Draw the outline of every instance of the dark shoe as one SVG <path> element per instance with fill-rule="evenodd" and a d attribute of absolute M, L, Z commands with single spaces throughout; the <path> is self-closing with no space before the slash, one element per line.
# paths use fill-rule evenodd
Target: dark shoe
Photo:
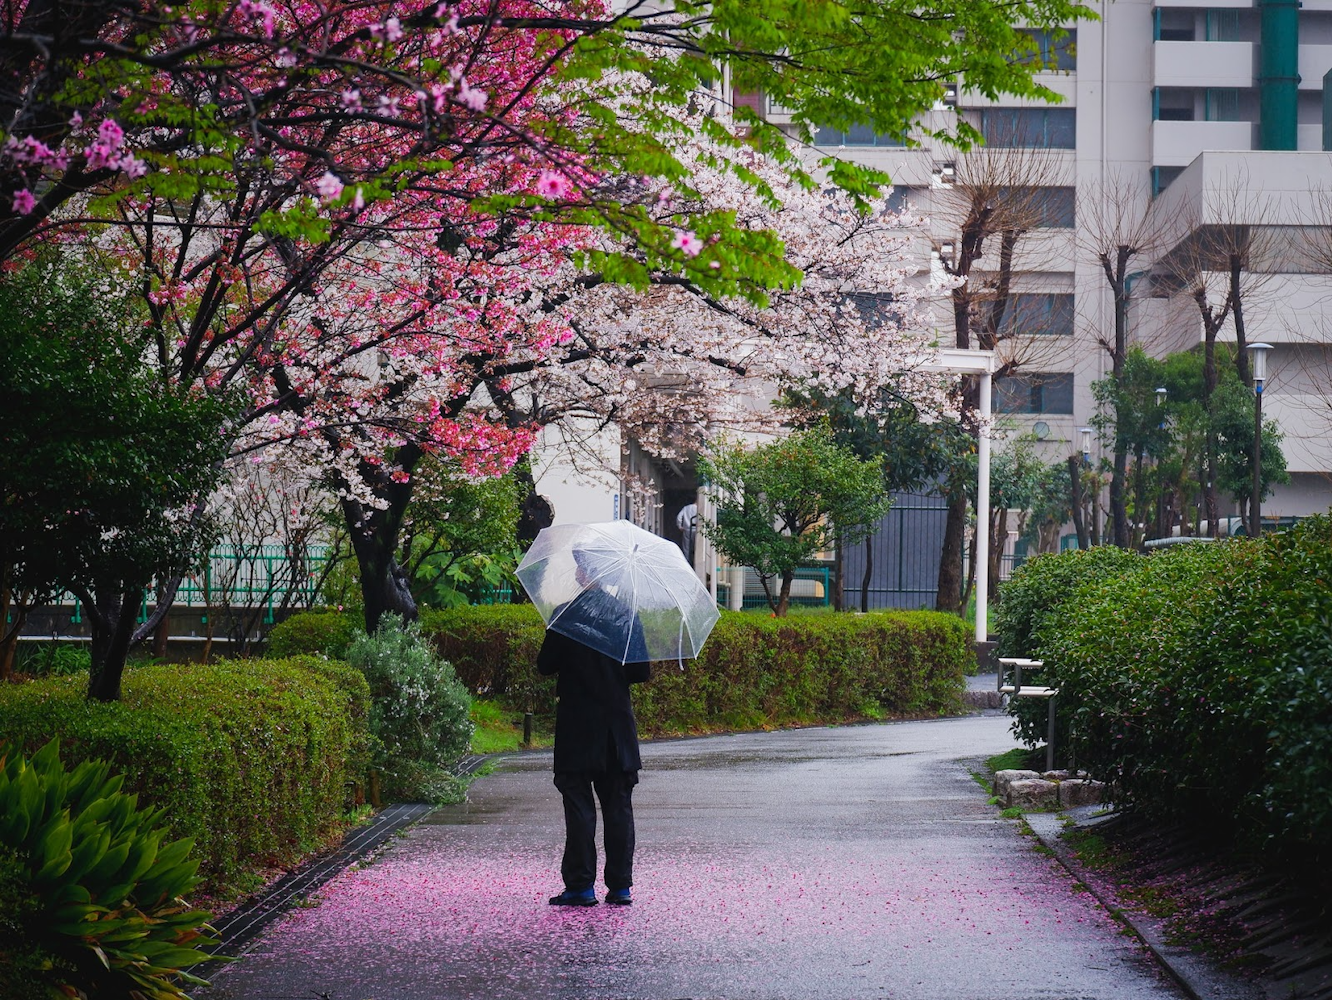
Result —
<path fill-rule="evenodd" d="M 629 905 L 633 902 L 630 889 L 618 889 L 608 890 L 605 900 L 607 904 L 620 906 Z"/>
<path fill-rule="evenodd" d="M 590 888 L 576 892 L 567 889 L 558 895 L 549 898 L 549 904 L 557 906 L 578 906 L 585 907 L 597 905 L 598 901 L 593 890 Z"/>

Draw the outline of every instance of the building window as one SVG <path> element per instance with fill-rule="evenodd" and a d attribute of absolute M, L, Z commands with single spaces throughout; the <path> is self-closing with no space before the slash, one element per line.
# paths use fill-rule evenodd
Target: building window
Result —
<path fill-rule="evenodd" d="M 1234 88 L 1208 88 L 1205 92 L 1205 120 L 1210 121 L 1241 121 L 1239 110 L 1239 90 Z"/>
<path fill-rule="evenodd" d="M 894 185 L 888 194 L 886 201 L 887 211 L 894 213 L 902 211 L 916 211 L 922 200 L 921 196 L 924 189 L 916 187 Z"/>
<path fill-rule="evenodd" d="M 998 189 L 995 196 L 996 203 L 1002 208 L 1007 205 L 1012 207 L 1014 217 L 1020 220 L 1020 224 L 1038 228 L 1074 228 L 1076 219 L 1076 192 L 1074 187 L 1014 187 Z M 1030 222 L 1023 221 L 1024 216 L 1030 218 Z"/>
<path fill-rule="evenodd" d="M 1001 413 L 1026 414 L 1072 414 L 1074 381 L 1073 373 L 1030 373 L 995 379 L 995 411 Z"/>
<path fill-rule="evenodd" d="M 1195 92 L 1188 88 L 1153 88 L 1153 119 L 1164 121 L 1195 121 Z"/>
<path fill-rule="evenodd" d="M 1074 296 L 1070 293 L 1013 293 L 1010 298 L 999 332 L 1004 336 L 1026 335 L 1059 336 L 1072 336 L 1074 332 Z"/>
<path fill-rule="evenodd" d="M 1001 148 L 1052 148 L 1071 149 L 1075 147 L 1076 133 L 1076 109 L 1056 108 L 986 108 L 980 110 L 980 129 L 988 145 Z"/>
<path fill-rule="evenodd" d="M 1158 166 L 1152 168 L 1152 196 L 1155 197 L 1162 193 L 1182 172 L 1184 168 L 1179 166 L 1164 167 Z"/>
<path fill-rule="evenodd" d="M 1019 29 L 1020 33 L 1032 39 L 1032 47 L 1020 53 L 1018 61 L 1027 64 L 1037 64 L 1047 70 L 1060 71 L 1076 71 L 1076 29 L 1069 29 L 1065 32 L 1054 32 L 1049 30 L 1027 29 Z"/>
<path fill-rule="evenodd" d="M 1236 9 L 1209 9 L 1206 13 L 1206 41 L 1241 41 L 1240 30 L 1240 11 Z"/>
<path fill-rule="evenodd" d="M 904 138 L 875 133 L 870 127 L 857 125 L 845 131 L 825 126 L 817 126 L 814 130 L 814 144 L 818 146 L 883 147 L 901 148 L 905 146 Z"/>
<path fill-rule="evenodd" d="M 1196 37 L 1196 26 L 1193 10 L 1156 7 L 1153 12 L 1154 26 L 1154 41 L 1194 41 Z"/>

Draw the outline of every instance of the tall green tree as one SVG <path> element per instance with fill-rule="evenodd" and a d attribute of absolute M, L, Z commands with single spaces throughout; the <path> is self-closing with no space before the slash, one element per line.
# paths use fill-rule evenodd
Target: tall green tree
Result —
<path fill-rule="evenodd" d="M 717 506 L 716 524 L 703 524 L 704 534 L 736 565 L 753 567 L 759 574 L 770 606 L 779 618 L 787 614 L 795 571 L 817 552 L 833 548 L 839 535 L 853 544 L 863 538 L 889 508 L 891 499 L 884 490 L 881 463 L 859 459 L 851 449 L 836 444 L 826 426 L 792 433 L 783 439 L 749 449 L 724 442 L 713 454 L 699 458 L 699 475 Z M 769 584 L 770 578 L 779 581 L 776 595 Z"/>
<path fill-rule="evenodd" d="M 170 605 L 170 594 L 146 623 L 137 622 L 146 587 L 155 577 L 177 575 L 195 563 L 209 536 L 203 507 L 217 480 L 228 443 L 224 430 L 229 411 L 219 398 L 180 392 L 144 363 L 151 337 L 142 314 L 109 274 L 87 259 L 80 265 L 47 253 L 0 279 L 0 391 L 7 410 L 0 432 L 0 586 L 14 618 L 4 638 L 7 663 L 27 609 L 65 589 L 82 600 L 92 631 L 91 698 L 116 700 L 130 642 L 149 634 Z"/>

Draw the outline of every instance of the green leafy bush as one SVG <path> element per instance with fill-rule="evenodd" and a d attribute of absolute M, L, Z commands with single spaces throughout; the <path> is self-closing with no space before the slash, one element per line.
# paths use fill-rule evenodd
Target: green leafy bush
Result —
<path fill-rule="evenodd" d="M 1066 602 L 1044 627 L 1040 652 L 1053 662 L 1080 763 L 1119 782 L 1123 795 L 1148 812 L 1211 830 L 1233 831 L 1236 841 L 1280 857 L 1332 860 L 1332 741 L 1328 710 L 1332 696 L 1332 521 L 1320 516 L 1282 534 L 1177 549 L 1142 560 L 1136 570 L 1079 592 L 1077 602 Z"/>
<path fill-rule="evenodd" d="M 189 838 L 166 843 L 162 809 L 138 809 L 136 797 L 120 791 L 122 781 L 105 762 L 83 762 L 67 772 L 54 739 L 29 759 L 0 752 L 0 923 L 8 932 L 0 942 L 0 981 L 5 997 L 74 996 L 82 998 L 131 997 L 153 1000 L 184 998 L 183 985 L 206 983 L 183 970 L 210 958 L 202 949 L 217 939 L 206 925 L 208 914 L 191 908 L 182 897 L 198 884 Z"/>
<path fill-rule="evenodd" d="M 825 615 L 777 619 L 725 611 L 699 657 L 680 668 L 673 662 L 655 665 L 651 682 L 633 689 L 640 730 L 647 735 L 748 728 L 890 716 L 946 715 L 960 710 L 964 671 L 975 655 L 965 623 L 954 616 L 930 612 L 879 612 L 863 615 Z M 425 626 L 439 648 L 447 650 L 461 677 L 475 690 L 501 697 L 521 710 L 545 713 L 554 711 L 554 682 L 535 673 L 535 659 L 545 633 L 539 615 L 529 604 L 506 607 L 458 608 L 425 617 Z"/>
<path fill-rule="evenodd" d="M 85 645 L 54 642 L 21 643 L 14 661 L 16 673 L 37 676 L 63 676 L 77 674 L 87 677 L 91 664 L 90 649 Z"/>
<path fill-rule="evenodd" d="M 471 698 L 449 663 L 439 658 L 415 622 L 405 626 L 399 616 L 386 616 L 374 635 L 358 634 L 346 652 L 348 661 L 364 673 L 371 693 L 370 730 L 376 741 L 374 763 L 382 776 L 384 793 L 392 799 L 429 801 L 456 800 L 461 787 L 447 769 L 467 752 L 473 728 L 469 715 Z"/>
<path fill-rule="evenodd" d="M 326 844 L 339 830 L 350 784 L 364 778 L 368 760 L 369 691 L 362 673 L 344 664 L 310 658 L 283 660 L 230 661 L 214 665 L 149 665 L 128 670 L 120 703 L 99 703 L 85 698 L 86 679 L 68 676 L 0 686 L 0 738 L 29 753 L 59 733 L 67 761 L 106 759 L 144 804 L 162 808 L 173 835 L 193 838 L 209 891 L 226 892 L 242 886 L 261 867 L 288 865 Z"/>
<path fill-rule="evenodd" d="M 267 651 L 269 656 L 279 658 L 307 654 L 318 654 L 337 659 L 345 659 L 345 653 L 360 626 L 361 616 L 356 613 L 328 610 L 300 612 L 274 625 L 267 635 Z"/>
<path fill-rule="evenodd" d="M 1142 564 L 1144 556 L 1111 545 L 1039 555 L 1024 563 L 999 589 L 999 600 L 992 626 L 999 637 L 997 656 L 1033 658 L 1045 658 L 1044 674 L 1030 679 L 1043 683 L 1053 683 L 1056 672 L 1051 653 L 1042 643 L 1042 635 L 1048 621 L 1069 601 L 1075 602 L 1080 589 L 1116 577 Z M 1009 708 L 1014 720 L 1014 734 L 1030 746 L 1045 742 L 1048 732 L 1048 705 L 1041 699 L 1015 699 Z M 1067 712 L 1057 705 L 1056 746 L 1066 746 L 1069 735 Z"/>

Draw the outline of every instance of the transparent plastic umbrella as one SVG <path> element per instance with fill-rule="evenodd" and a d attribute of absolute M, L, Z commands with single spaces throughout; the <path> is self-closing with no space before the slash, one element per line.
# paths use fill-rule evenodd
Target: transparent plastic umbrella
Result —
<path fill-rule="evenodd" d="M 676 545 L 625 520 L 601 523 L 558 525 L 542 529 L 521 562 L 516 574 L 549 628 L 623 662 L 696 658 L 719 615 L 714 601 Z"/>

